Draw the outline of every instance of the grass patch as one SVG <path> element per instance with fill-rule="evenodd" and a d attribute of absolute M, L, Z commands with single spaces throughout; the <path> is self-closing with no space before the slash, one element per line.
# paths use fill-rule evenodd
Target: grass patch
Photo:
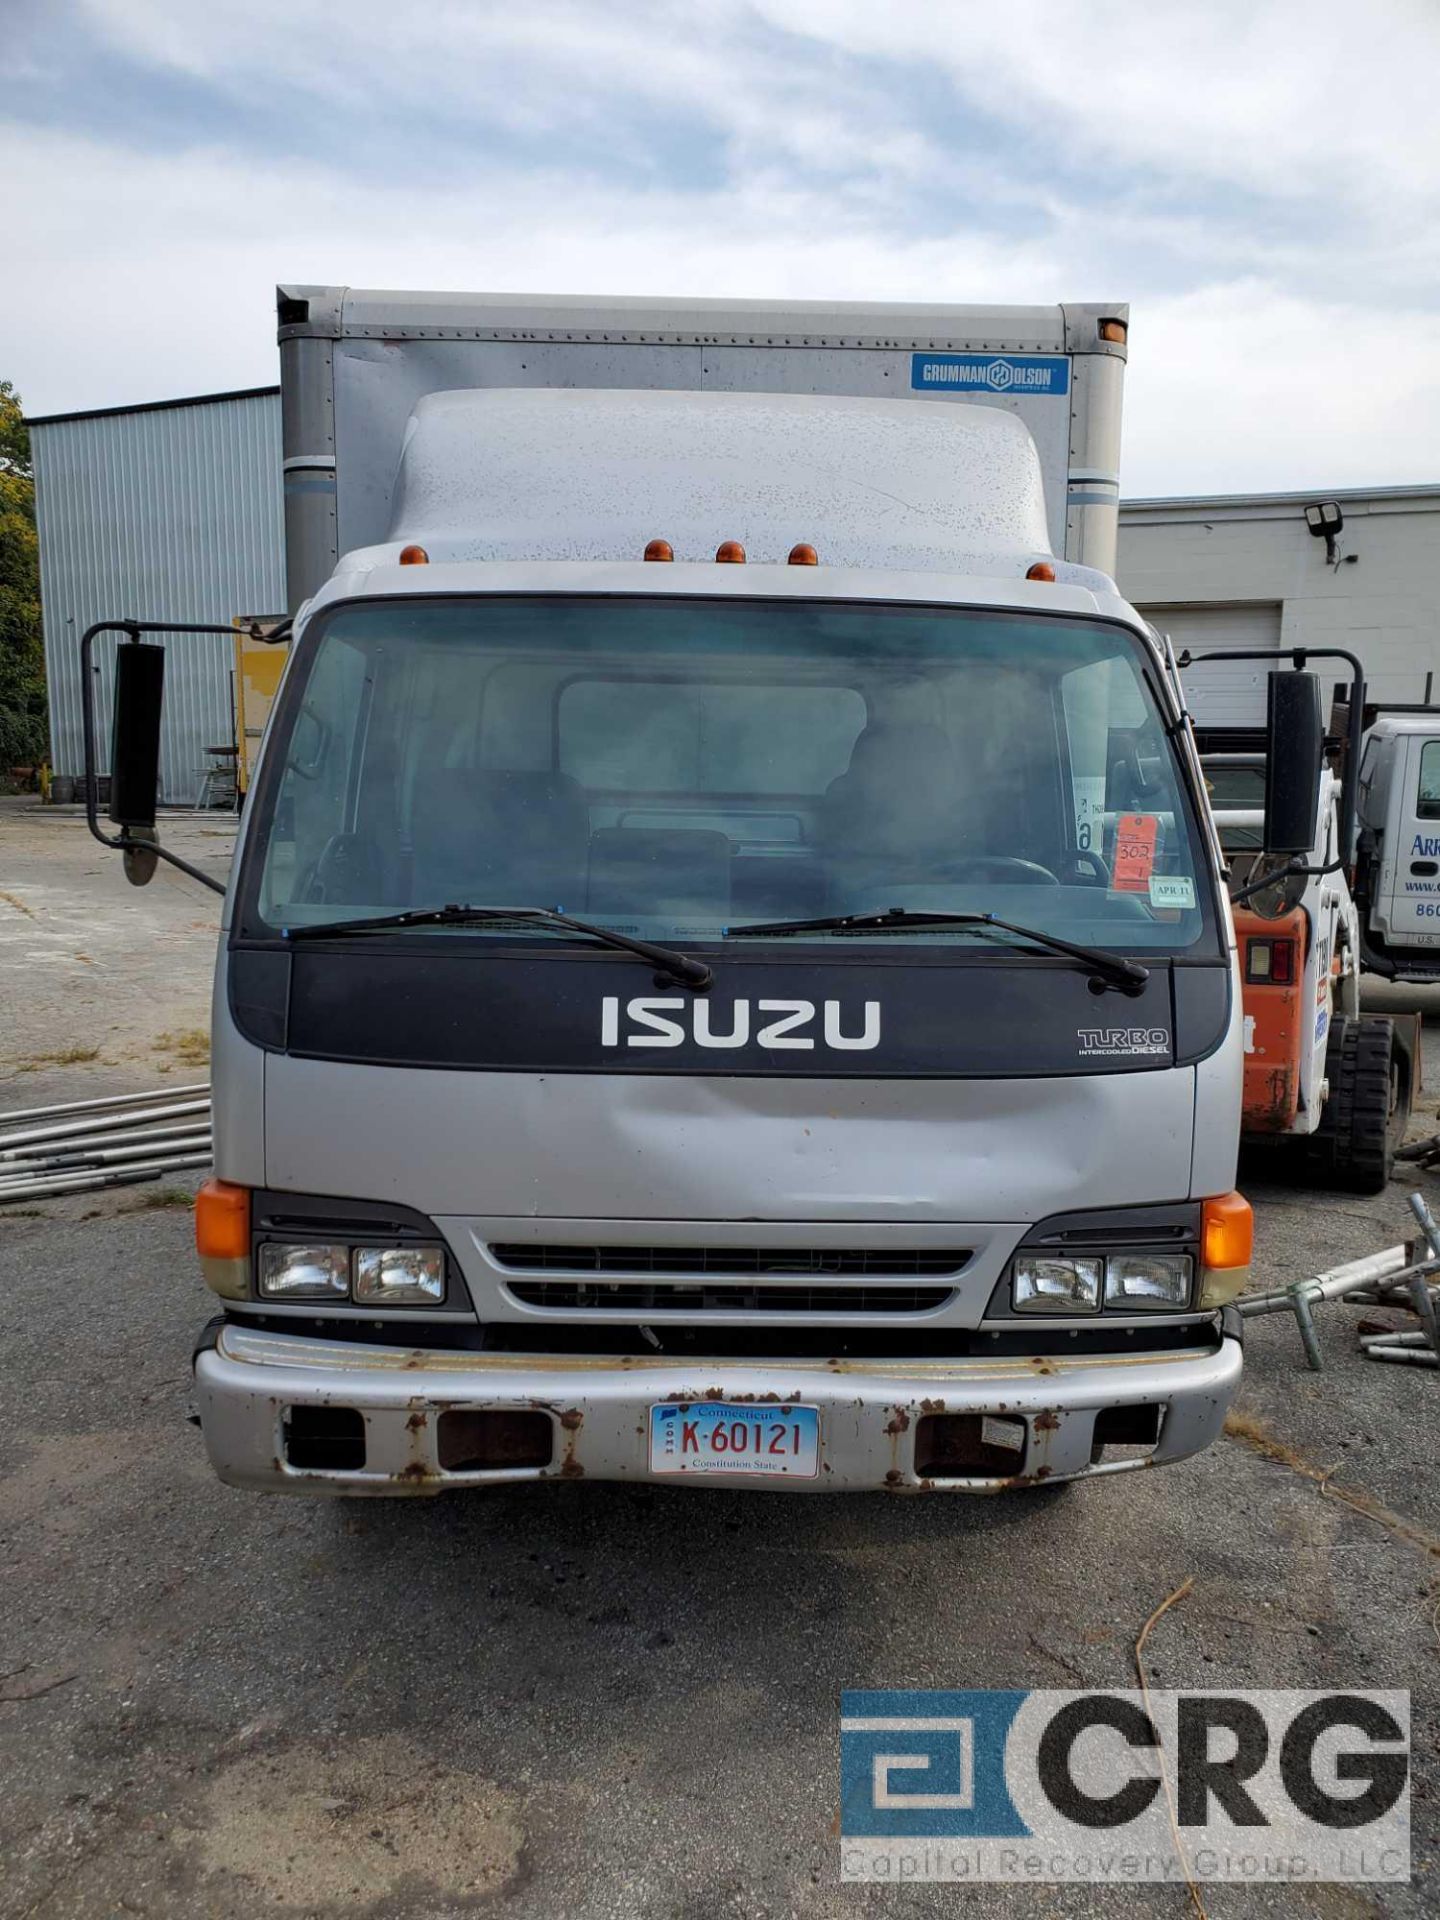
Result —
<path fill-rule="evenodd" d="M 202 1028 L 189 1028 L 164 1033 L 158 1036 L 156 1043 L 157 1048 L 170 1053 L 174 1059 L 185 1065 L 202 1065 L 207 1064 L 210 1056 L 209 1032 Z"/>
<path fill-rule="evenodd" d="M 194 1204 L 194 1196 L 186 1190 L 176 1187 L 160 1187 L 137 1194 L 120 1209 L 125 1212 L 144 1212 L 160 1210 L 181 1209 L 190 1210 Z"/>
<path fill-rule="evenodd" d="M 66 1048 L 33 1056 L 18 1063 L 17 1072 L 35 1072 L 49 1066 L 60 1066 L 92 1063 L 100 1059 L 100 1048 L 73 1046 Z"/>

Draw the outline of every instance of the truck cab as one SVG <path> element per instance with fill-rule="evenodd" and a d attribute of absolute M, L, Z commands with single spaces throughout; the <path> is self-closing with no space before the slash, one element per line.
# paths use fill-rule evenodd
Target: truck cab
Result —
<path fill-rule="evenodd" d="M 1360 762 L 1357 793 L 1361 833 L 1357 891 L 1362 902 L 1366 967 L 1388 977 L 1420 982 L 1440 981 L 1440 711 L 1381 712 L 1368 730 Z"/>

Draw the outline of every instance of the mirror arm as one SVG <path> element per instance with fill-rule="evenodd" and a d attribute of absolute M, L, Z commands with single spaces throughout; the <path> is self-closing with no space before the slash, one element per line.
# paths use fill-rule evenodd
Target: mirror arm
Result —
<path fill-rule="evenodd" d="M 1254 879 L 1229 896 L 1232 907 L 1242 903 L 1254 895 L 1279 882 L 1292 877 L 1321 877 L 1342 869 L 1346 864 L 1343 858 L 1337 858 L 1324 865 L 1312 867 L 1297 858 Z"/>
<path fill-rule="evenodd" d="M 123 827 L 118 835 L 104 833 L 99 823 L 93 653 L 96 636 L 108 632 L 119 633 L 136 643 L 144 633 L 221 635 L 233 639 L 235 627 L 204 624 L 170 623 L 126 619 L 93 623 L 84 633 L 81 642 L 81 679 L 86 825 L 96 841 L 126 855 L 143 854 L 166 861 L 209 889 L 224 895 L 225 885 L 159 845 L 158 841 L 138 837 Z"/>

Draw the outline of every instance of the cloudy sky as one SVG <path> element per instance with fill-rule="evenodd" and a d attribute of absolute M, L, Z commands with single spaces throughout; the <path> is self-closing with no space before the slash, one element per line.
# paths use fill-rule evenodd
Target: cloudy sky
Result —
<path fill-rule="evenodd" d="M 0 0 L 7 75 L 0 135 L 10 296 L 0 305 L 0 367 L 36 414 L 273 382 L 276 280 L 444 288 L 959 301 L 1129 300 L 1132 312 L 1124 481 L 1127 495 L 1440 481 L 1440 0 L 790 0 L 68 0 Z"/>

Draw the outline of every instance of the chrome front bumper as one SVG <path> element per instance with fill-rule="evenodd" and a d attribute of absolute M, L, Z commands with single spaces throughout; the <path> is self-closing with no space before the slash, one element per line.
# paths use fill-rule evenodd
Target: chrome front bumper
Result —
<path fill-rule="evenodd" d="M 943 1361 L 691 1360 L 659 1355 L 614 1357 L 545 1356 L 386 1347 L 253 1330 L 229 1321 L 197 1352 L 195 1369 L 201 1424 L 212 1465 L 228 1484 L 260 1490 L 362 1495 L 431 1494 L 451 1488 L 545 1479 L 666 1480 L 648 1468 L 648 1410 L 656 1402 L 799 1402 L 819 1408 L 820 1471 L 816 1480 L 716 1477 L 704 1483 L 790 1490 L 989 1491 L 1173 1462 L 1201 1450 L 1217 1438 L 1243 1365 L 1238 1316 L 1227 1312 L 1222 1336 L 1211 1349 L 1066 1358 L 974 1358 Z M 449 1471 L 440 1467 L 436 1423 L 442 1414 L 464 1410 L 541 1413 L 553 1423 L 553 1454 L 545 1466 Z M 922 1476 L 915 1467 L 919 1423 L 936 1414 L 987 1414 L 1025 1423 L 1026 1443 L 1015 1472 L 995 1477 Z M 294 1466 L 287 1457 L 287 1421 L 293 1408 L 352 1409 L 364 1420 L 364 1465 L 338 1469 Z M 1158 1443 L 1146 1458 L 1092 1459 L 1095 1417 L 1102 1409 L 1153 1405 L 1162 1409 Z"/>

